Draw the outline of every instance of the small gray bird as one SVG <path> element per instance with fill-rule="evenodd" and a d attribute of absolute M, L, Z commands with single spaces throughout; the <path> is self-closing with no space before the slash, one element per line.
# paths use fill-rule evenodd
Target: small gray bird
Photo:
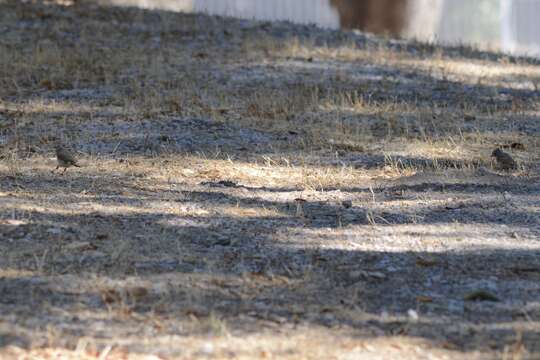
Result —
<path fill-rule="evenodd" d="M 505 152 L 499 148 L 498 148 L 493 151 L 491 156 L 495 158 L 499 168 L 503 170 L 508 170 L 517 169 L 517 164 L 515 160 L 511 157 L 511 155 Z"/>
<path fill-rule="evenodd" d="M 73 151 L 66 147 L 61 144 L 56 144 L 55 148 L 57 159 L 58 165 L 53 171 L 57 170 L 61 167 L 65 168 L 62 174 L 64 174 L 67 169 L 72 166 L 80 167 L 78 162 Z"/>

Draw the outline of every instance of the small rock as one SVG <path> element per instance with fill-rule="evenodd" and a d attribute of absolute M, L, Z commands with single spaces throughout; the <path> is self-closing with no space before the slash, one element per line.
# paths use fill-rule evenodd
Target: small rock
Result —
<path fill-rule="evenodd" d="M 413 309 L 409 309 L 407 313 L 411 321 L 415 322 L 419 320 L 419 316 L 417 312 Z"/>
<path fill-rule="evenodd" d="M 235 182 L 226 180 L 221 180 L 223 181 L 220 181 L 216 184 L 226 187 L 238 187 L 238 186 Z"/>
<path fill-rule="evenodd" d="M 466 295 L 465 294 L 464 300 L 471 301 L 495 301 L 493 302 L 500 301 L 498 297 L 491 293 L 485 290 L 475 290 Z"/>
<path fill-rule="evenodd" d="M 422 257 L 418 256 L 416 259 L 416 265 L 424 267 L 430 267 L 436 265 L 437 265 L 438 262 L 437 259 L 430 257 Z"/>
<path fill-rule="evenodd" d="M 373 278 L 380 279 L 386 279 L 386 275 L 384 273 L 375 271 L 369 271 L 371 272 L 367 272 L 367 275 Z"/>
<path fill-rule="evenodd" d="M 215 349 L 214 345 L 211 343 L 208 342 L 204 344 L 203 345 L 200 350 L 201 353 L 207 355 L 211 355 L 214 353 Z"/>
<path fill-rule="evenodd" d="M 222 181 L 214 182 L 202 182 L 201 185 L 203 185 L 213 187 L 230 187 L 234 188 L 239 187 L 239 185 L 232 181 L 226 180 L 220 180 Z"/>
<path fill-rule="evenodd" d="M 137 299 L 144 297 L 149 293 L 148 289 L 144 287 L 140 286 L 136 287 L 135 287 L 128 289 L 128 293 L 132 298 Z"/>
<path fill-rule="evenodd" d="M 89 242 L 83 241 L 81 242 L 75 242 L 68 244 L 64 247 L 67 250 L 79 251 L 96 250 L 97 246 L 94 245 Z"/>
<path fill-rule="evenodd" d="M 219 238 L 219 239 L 212 243 L 212 245 L 226 246 L 230 246 L 232 243 L 231 239 L 223 237 L 224 238 Z"/>
<path fill-rule="evenodd" d="M 376 271 L 355 270 L 349 273 L 349 277 L 353 280 L 358 280 L 361 278 L 369 278 L 378 279 L 383 280 L 381 279 L 386 279 L 386 275 L 384 273 Z"/>
<path fill-rule="evenodd" d="M 523 151 L 525 150 L 525 146 L 521 143 L 517 142 L 515 142 L 510 145 L 510 147 L 511 149 Z"/>
<path fill-rule="evenodd" d="M 117 290 L 113 289 L 106 289 L 101 291 L 101 295 L 103 302 L 107 304 L 116 303 L 120 302 L 122 298 L 121 295 Z"/>

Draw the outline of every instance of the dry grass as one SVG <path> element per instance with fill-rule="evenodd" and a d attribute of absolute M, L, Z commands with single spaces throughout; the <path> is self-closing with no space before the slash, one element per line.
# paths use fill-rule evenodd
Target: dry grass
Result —
<path fill-rule="evenodd" d="M 76 4 L 0 2 L 0 77 L 0 355 L 7 358 L 142 358 L 150 354 L 163 358 L 537 358 L 539 353 L 540 315 L 536 296 L 540 200 L 538 165 L 540 154 L 537 81 L 540 76 L 536 62 L 462 48 L 445 48 L 281 24 L 254 23 L 196 15 L 99 6 L 85 1 Z M 51 146 L 60 139 L 78 149 L 83 168 L 70 168 L 63 177 L 49 172 L 56 165 Z M 496 170 L 489 154 L 497 146 L 505 147 L 523 166 L 512 174 Z M 500 302 L 466 301 L 467 295 L 479 289 L 494 293 Z M 302 216 L 296 216 L 296 198 L 306 199 Z"/>

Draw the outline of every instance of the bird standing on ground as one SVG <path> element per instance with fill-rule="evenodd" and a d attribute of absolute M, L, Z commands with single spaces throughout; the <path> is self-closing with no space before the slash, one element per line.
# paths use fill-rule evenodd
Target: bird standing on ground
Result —
<path fill-rule="evenodd" d="M 517 168 L 517 164 L 515 160 L 511 157 L 511 155 L 505 152 L 499 148 L 498 148 L 493 151 L 491 156 L 495 158 L 499 168 L 503 170 L 510 170 L 515 169 Z"/>
<path fill-rule="evenodd" d="M 58 166 L 52 171 L 58 170 L 58 168 L 62 167 L 64 168 L 63 175 L 67 169 L 72 166 L 80 167 L 78 162 L 73 151 L 66 147 L 61 144 L 56 144 L 55 149 L 57 158 Z"/>

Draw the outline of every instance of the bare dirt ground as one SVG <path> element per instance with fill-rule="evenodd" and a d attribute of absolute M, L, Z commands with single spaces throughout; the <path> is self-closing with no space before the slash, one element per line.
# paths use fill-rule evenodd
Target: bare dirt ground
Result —
<path fill-rule="evenodd" d="M 448 48 L 282 23 L 275 24 L 104 6 L 83 2 L 74 5 L 0 0 L 0 358 L 133 358 L 428 359 L 540 359 L 540 152 L 538 90 L 540 68 L 535 60 L 480 52 L 464 47 Z M 63 176 L 50 171 L 56 166 L 53 147 L 59 140 L 77 149 L 83 168 L 70 168 Z M 498 171 L 489 154 L 501 145 L 520 163 L 520 169 L 510 172 Z M 296 198 L 304 199 L 303 216 L 297 213 Z"/>

